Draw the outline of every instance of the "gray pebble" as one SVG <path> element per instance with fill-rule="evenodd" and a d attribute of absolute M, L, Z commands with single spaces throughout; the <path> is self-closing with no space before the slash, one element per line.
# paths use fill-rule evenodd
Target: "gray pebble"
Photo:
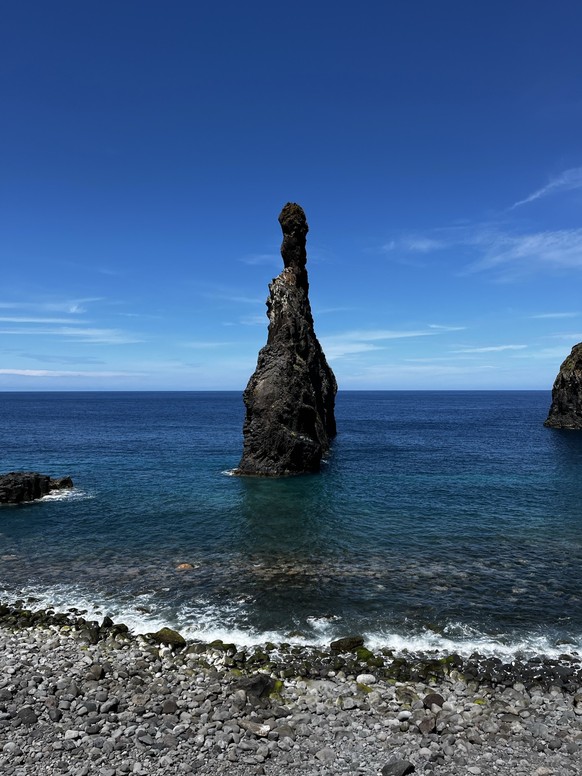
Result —
<path fill-rule="evenodd" d="M 18 720 L 19 718 L 23 724 L 28 725 L 33 725 L 37 723 L 38 719 L 37 715 L 33 709 L 29 706 L 25 706 L 20 709 L 17 713 Z"/>

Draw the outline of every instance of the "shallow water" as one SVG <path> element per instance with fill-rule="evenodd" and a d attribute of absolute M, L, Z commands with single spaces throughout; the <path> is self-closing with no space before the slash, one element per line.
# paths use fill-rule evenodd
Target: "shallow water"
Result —
<path fill-rule="evenodd" d="M 239 393 L 0 393 L 1 471 L 21 469 L 74 477 L 76 489 L 27 506 L 0 508 L 0 592 L 8 599 L 24 594 L 65 607 L 73 605 L 120 619 L 143 631 L 163 622 L 200 638 L 222 637 L 246 643 L 272 639 L 318 643 L 346 633 L 363 632 L 371 644 L 509 652 L 518 650 L 556 652 L 582 650 L 582 433 L 544 429 L 550 392 L 340 392 L 337 403 L 338 437 L 321 475 L 274 480 L 228 477 L 241 456 L 243 408 Z"/>

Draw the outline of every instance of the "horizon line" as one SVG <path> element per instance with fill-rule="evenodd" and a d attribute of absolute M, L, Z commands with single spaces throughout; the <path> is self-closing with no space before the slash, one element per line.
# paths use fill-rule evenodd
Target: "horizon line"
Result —
<path fill-rule="evenodd" d="M 53 393 L 79 394 L 126 393 L 229 393 L 242 395 L 244 389 L 128 389 L 19 389 L 6 389 L 0 388 L 0 394 L 30 394 Z M 338 393 L 378 393 L 382 392 L 407 393 L 422 393 L 497 392 L 551 392 L 552 388 L 435 388 L 431 389 L 419 388 L 347 388 L 345 389 L 338 389 Z"/>

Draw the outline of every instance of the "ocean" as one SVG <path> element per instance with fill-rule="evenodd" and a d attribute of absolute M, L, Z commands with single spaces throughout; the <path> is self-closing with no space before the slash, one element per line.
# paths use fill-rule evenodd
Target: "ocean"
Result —
<path fill-rule="evenodd" d="M 338 436 L 320 474 L 271 480 L 230 476 L 241 456 L 244 409 L 239 392 L 0 393 L 0 471 L 25 470 L 74 478 L 75 488 L 28 505 L 0 508 L 0 597 L 7 601 L 32 598 L 34 607 L 76 608 L 97 619 L 107 615 L 141 633 L 169 625 L 189 637 L 249 644 L 270 641 L 320 645 L 340 636 L 363 633 L 369 646 L 492 654 L 559 654 L 582 650 L 582 433 L 543 428 L 550 402 L 550 391 L 472 392 L 341 391 L 337 398 Z"/>

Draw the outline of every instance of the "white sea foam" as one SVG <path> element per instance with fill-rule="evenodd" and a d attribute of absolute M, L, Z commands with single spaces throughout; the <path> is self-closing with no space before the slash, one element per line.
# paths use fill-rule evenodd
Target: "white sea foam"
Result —
<path fill-rule="evenodd" d="M 417 653 L 436 652 L 449 654 L 454 653 L 466 657 L 476 652 L 482 655 L 499 657 L 508 661 L 518 656 L 529 657 L 536 655 L 545 655 L 551 657 L 557 657 L 565 653 L 574 654 L 582 653 L 582 634 L 568 643 L 557 643 L 546 635 L 535 633 L 525 635 L 515 640 L 500 636 L 496 638 L 490 635 L 481 633 L 473 629 L 455 624 L 455 629 L 465 632 L 457 637 L 442 635 L 429 630 L 413 635 L 406 635 L 382 632 L 365 634 L 366 644 L 371 650 L 388 647 L 398 653 L 405 652 Z"/>
<path fill-rule="evenodd" d="M 89 500 L 95 498 L 95 494 L 90 492 L 75 488 L 71 489 L 64 489 L 52 491 L 38 500 L 42 502 L 55 501 L 70 501 Z"/>
<path fill-rule="evenodd" d="M 315 628 L 322 628 L 327 626 L 331 623 L 340 621 L 342 618 L 338 615 L 329 615 L 319 616 L 311 615 L 306 618 L 307 622 Z"/>
<path fill-rule="evenodd" d="M 340 626 L 341 618 L 334 616 L 309 616 L 306 622 L 310 630 L 309 634 L 296 631 L 259 630 L 237 624 L 248 602 L 234 602 L 230 605 L 219 607 L 203 599 L 187 606 L 156 608 L 159 604 L 153 594 L 145 593 L 125 601 L 102 595 L 92 595 L 77 589 L 57 585 L 42 590 L 32 586 L 20 590 L 18 598 L 34 598 L 33 608 L 51 608 L 58 612 L 68 613 L 71 608 L 84 612 L 85 619 L 100 620 L 106 615 L 127 625 L 134 634 L 154 632 L 166 626 L 177 629 L 186 638 L 208 642 L 218 639 L 241 646 L 261 645 L 267 642 L 280 643 L 284 642 L 304 646 L 324 646 L 342 635 L 349 635 Z M 405 634 L 388 631 L 371 631 L 363 633 L 366 646 L 373 650 L 387 648 L 399 653 L 419 653 L 458 654 L 466 657 L 475 652 L 487 656 L 496 656 L 506 660 L 537 655 L 557 657 L 563 654 L 582 654 L 582 633 L 567 643 L 554 641 L 547 635 L 539 633 L 526 634 L 516 639 L 497 637 L 482 633 L 461 623 L 451 623 L 442 634 L 427 630 L 414 634 Z M 0 589 L 0 597 L 8 602 L 16 596 L 6 589 Z"/>

